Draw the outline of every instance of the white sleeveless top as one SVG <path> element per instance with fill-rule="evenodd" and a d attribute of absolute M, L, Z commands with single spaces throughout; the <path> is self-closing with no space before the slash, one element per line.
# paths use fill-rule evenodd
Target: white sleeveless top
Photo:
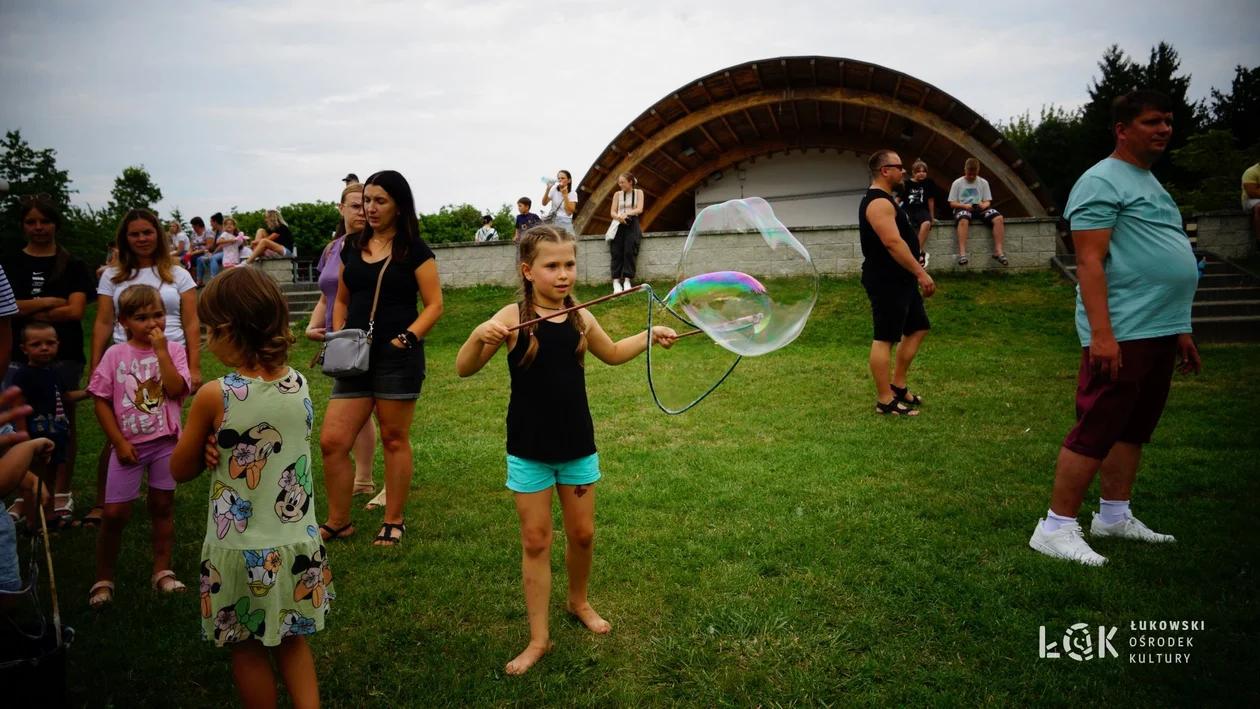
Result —
<path fill-rule="evenodd" d="M 625 215 L 632 207 L 637 206 L 634 195 L 635 190 L 632 189 L 628 195 L 625 191 L 619 191 L 618 206 L 618 215 Z"/>

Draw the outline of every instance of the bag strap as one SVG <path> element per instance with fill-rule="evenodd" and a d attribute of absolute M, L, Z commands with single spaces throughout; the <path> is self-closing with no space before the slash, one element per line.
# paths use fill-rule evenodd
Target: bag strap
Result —
<path fill-rule="evenodd" d="M 367 335 L 368 342 L 371 342 L 371 338 L 374 327 L 374 320 L 384 275 L 392 258 L 392 252 L 385 260 L 378 277 L 375 290 L 373 302 L 369 318 L 369 327 Z"/>

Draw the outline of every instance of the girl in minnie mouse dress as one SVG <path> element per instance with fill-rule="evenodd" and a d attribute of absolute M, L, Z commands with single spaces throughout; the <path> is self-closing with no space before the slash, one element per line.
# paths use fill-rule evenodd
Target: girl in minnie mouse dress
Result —
<path fill-rule="evenodd" d="M 208 463 L 213 470 L 206 533 L 200 564 L 200 605 L 203 639 L 231 648 L 237 687 L 245 706 L 275 706 L 276 683 L 271 664 L 272 656 L 296 707 L 317 706 L 319 698 L 313 658 L 306 637 L 322 629 L 333 592 L 324 546 L 316 530 L 310 444 L 314 413 L 305 379 L 285 362 L 294 338 L 288 330 L 288 305 L 276 282 L 257 269 L 230 269 L 211 281 L 198 302 L 198 315 L 209 330 L 208 348 L 224 363 L 237 371 L 203 387 L 195 397 L 172 461 L 172 476 L 182 483 L 196 478 Z"/>

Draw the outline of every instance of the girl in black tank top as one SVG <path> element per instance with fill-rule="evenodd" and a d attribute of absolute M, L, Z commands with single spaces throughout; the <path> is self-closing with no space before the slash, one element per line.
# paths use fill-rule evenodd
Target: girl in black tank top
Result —
<path fill-rule="evenodd" d="M 600 476 L 584 376 L 584 360 L 587 352 L 609 365 L 624 364 L 646 351 L 649 333 L 645 331 L 614 343 L 587 310 L 578 310 L 509 333 L 508 328 L 541 316 L 545 317 L 576 303 L 571 293 L 576 279 L 576 241 L 570 233 L 545 225 L 532 228 L 521 237 L 519 247 L 523 300 L 505 307 L 473 331 L 457 356 L 457 372 L 462 378 L 478 373 L 505 343 L 512 390 L 507 417 L 508 488 L 514 491 L 521 524 L 523 555 L 522 570 L 531 635 L 529 646 L 505 667 L 507 674 L 522 674 L 550 649 L 547 608 L 551 585 L 552 487 L 559 493 L 567 539 L 566 565 L 570 576 L 567 609 L 595 633 L 607 633 L 611 626 L 588 603 L 587 588 L 593 557 L 594 511 L 594 483 Z M 671 347 L 677 334 L 666 327 L 653 327 L 651 335 L 660 346 Z"/>

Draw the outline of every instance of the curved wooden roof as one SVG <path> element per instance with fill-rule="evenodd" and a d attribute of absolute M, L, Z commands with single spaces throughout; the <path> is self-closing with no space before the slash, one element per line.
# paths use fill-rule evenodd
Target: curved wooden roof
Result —
<path fill-rule="evenodd" d="M 896 149 L 906 163 L 920 156 L 930 164 L 933 178 L 944 187 L 962 173 L 964 160 L 977 157 L 993 190 L 995 206 L 1011 217 L 1057 215 L 1052 196 L 1017 150 L 983 117 L 946 93 L 914 77 L 881 66 L 844 58 L 804 56 L 759 60 L 718 71 L 668 94 L 632 121 L 605 149 L 579 182 L 579 205 L 574 224 L 580 234 L 606 231 L 617 175 L 630 169 L 638 178 L 649 205 L 641 220 L 644 230 L 686 230 L 694 218 L 694 191 L 715 172 L 777 152 L 837 149 L 868 155 L 881 148 Z"/>

